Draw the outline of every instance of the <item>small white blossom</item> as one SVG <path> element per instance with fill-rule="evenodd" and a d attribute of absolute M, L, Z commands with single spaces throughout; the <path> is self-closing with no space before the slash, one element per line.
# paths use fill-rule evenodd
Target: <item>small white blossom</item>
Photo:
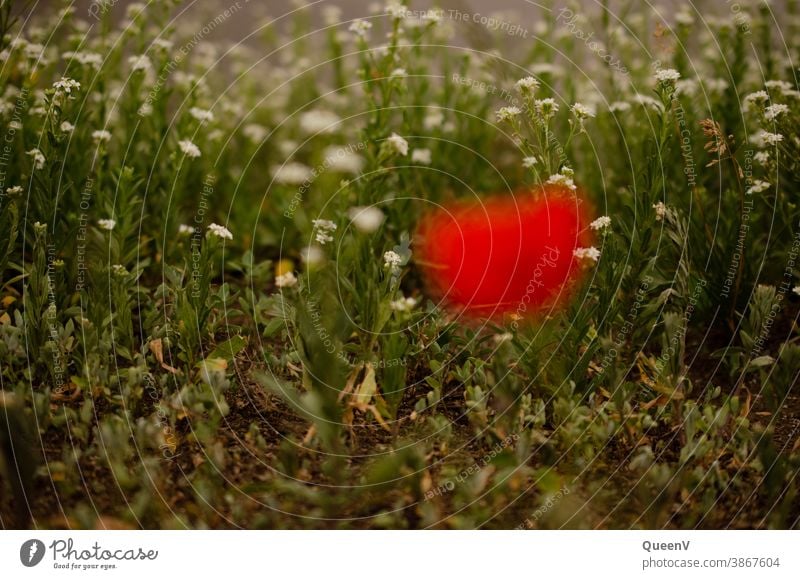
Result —
<path fill-rule="evenodd" d="M 357 37 L 364 38 L 366 37 L 367 33 L 372 27 L 372 23 L 361 19 L 354 19 L 347 30 L 354 33 Z"/>
<path fill-rule="evenodd" d="M 754 156 L 755 161 L 762 165 L 766 165 L 769 161 L 770 157 L 769 153 L 765 151 L 758 151 Z"/>
<path fill-rule="evenodd" d="M 197 107 L 193 107 L 189 110 L 189 114 L 195 119 L 202 122 L 208 122 L 213 121 L 214 116 L 212 112 L 208 110 L 202 109 Z"/>
<path fill-rule="evenodd" d="M 395 133 L 393 133 L 386 139 L 390 147 L 398 154 L 405 157 L 408 153 L 409 145 L 406 139 Z"/>
<path fill-rule="evenodd" d="M 681 77 L 680 73 L 676 70 L 672 69 L 660 69 L 655 72 L 655 77 L 656 81 L 662 84 L 670 84 L 674 85 Z"/>
<path fill-rule="evenodd" d="M 518 92 L 524 95 L 527 94 L 531 95 L 539 88 L 540 84 L 538 80 L 531 76 L 529 76 L 521 79 L 516 82 L 515 86 Z"/>
<path fill-rule="evenodd" d="M 795 286 L 792 291 L 797 295 L 799 295 L 800 297 L 800 284 L 799 286 Z"/>
<path fill-rule="evenodd" d="M 253 123 L 245 125 L 242 129 L 242 134 L 247 138 L 254 143 L 259 144 L 264 141 L 269 133 L 268 129 L 259 124 Z"/>
<path fill-rule="evenodd" d="M 577 119 L 582 120 L 595 116 L 594 110 L 588 106 L 578 102 L 573 104 L 573 105 L 571 110 Z"/>
<path fill-rule="evenodd" d="M 521 110 L 515 106 L 510 106 L 508 107 L 503 107 L 496 111 L 496 118 L 498 122 L 502 122 L 509 121 L 515 117 L 521 114 Z"/>
<path fill-rule="evenodd" d="M 15 186 L 9 187 L 6 189 L 6 193 L 11 195 L 16 194 L 22 193 L 24 190 L 22 186 L 17 185 Z"/>
<path fill-rule="evenodd" d="M 788 112 L 790 108 L 784 104 L 774 104 L 765 108 L 764 113 L 766 119 L 771 120 L 775 120 L 779 116 Z"/>
<path fill-rule="evenodd" d="M 364 233 L 372 233 L 378 230 L 385 218 L 384 213 L 376 207 L 372 206 L 366 207 L 354 207 L 349 210 L 348 214 L 355 228 Z"/>
<path fill-rule="evenodd" d="M 535 100 L 534 106 L 537 113 L 545 119 L 549 119 L 558 112 L 559 106 L 553 98 L 544 98 L 546 99 Z"/>
<path fill-rule="evenodd" d="M 180 224 L 178 230 L 179 235 L 180 235 L 184 236 L 193 234 L 196 230 L 195 226 L 184 224 Z"/>
<path fill-rule="evenodd" d="M 391 270 L 393 274 L 399 273 L 399 269 L 403 262 L 402 258 L 397 252 L 391 251 L 387 251 L 383 254 L 384 266 L 385 267 Z"/>
<path fill-rule="evenodd" d="M 749 194 L 759 193 L 763 192 L 767 190 L 771 187 L 770 183 L 765 181 L 756 179 L 752 183 L 752 185 L 748 188 L 746 193 Z"/>
<path fill-rule="evenodd" d="M 345 173 L 359 174 L 363 168 L 365 163 L 364 157 L 345 147 L 331 146 L 326 148 L 324 152 L 325 160 L 325 164 L 330 170 Z"/>
<path fill-rule="evenodd" d="M 776 145 L 784 140 L 784 136 L 781 134 L 769 132 L 765 131 L 762 136 L 764 141 L 767 145 Z"/>
<path fill-rule="evenodd" d="M 207 235 L 216 237 L 222 239 L 228 240 L 232 240 L 233 236 L 230 230 L 223 226 L 213 223 L 208 226 L 208 230 Z"/>
<path fill-rule="evenodd" d="M 37 147 L 26 152 L 26 154 L 32 157 L 34 164 L 34 168 L 37 170 L 41 170 L 43 167 L 46 160 L 44 155 Z"/>
<path fill-rule="evenodd" d="M 60 125 L 60 130 L 65 133 L 67 133 L 72 132 L 75 128 L 73 124 L 68 121 L 63 121 Z"/>
<path fill-rule="evenodd" d="M 299 122 L 300 128 L 306 133 L 311 135 L 332 133 L 336 130 L 337 126 L 341 121 L 341 118 L 336 114 L 330 111 L 322 110 L 314 110 L 305 112 L 300 115 Z"/>
<path fill-rule="evenodd" d="M 660 221 L 666 216 L 667 212 L 667 206 L 662 202 L 660 201 L 652 206 L 655 210 L 656 214 L 656 221 Z"/>
<path fill-rule="evenodd" d="M 97 221 L 97 225 L 102 229 L 110 231 L 114 229 L 116 225 L 116 221 L 113 219 L 101 219 Z"/>
<path fill-rule="evenodd" d="M 67 77 L 63 77 L 58 81 L 53 84 L 53 87 L 57 93 L 60 92 L 69 95 L 72 93 L 72 90 L 79 90 L 81 86 L 80 82 Z"/>
<path fill-rule="evenodd" d="M 765 82 L 765 86 L 769 89 L 774 89 L 784 93 L 788 91 L 793 90 L 793 85 L 787 81 L 781 80 L 770 80 Z"/>
<path fill-rule="evenodd" d="M 592 246 L 588 248 L 578 248 L 573 251 L 574 258 L 583 259 L 593 260 L 591 261 L 597 262 L 600 256 L 600 251 L 596 248 Z"/>
<path fill-rule="evenodd" d="M 276 182 L 287 185 L 299 185 L 312 178 L 313 172 L 311 168 L 301 163 L 295 162 L 290 162 L 280 166 L 274 166 L 272 169 L 273 176 Z"/>
<path fill-rule="evenodd" d="M 275 283 L 276 287 L 281 288 L 287 288 L 292 287 L 296 285 L 298 281 L 296 277 L 293 272 L 290 271 L 275 277 Z"/>
<path fill-rule="evenodd" d="M 564 186 L 571 190 L 576 190 L 576 186 L 573 179 L 567 175 L 560 173 L 556 173 L 558 174 L 551 175 L 546 182 L 547 184 Z"/>
<path fill-rule="evenodd" d="M 127 276 L 129 272 L 123 265 L 119 264 L 115 264 L 111 266 L 111 270 L 114 275 L 122 277 Z"/>
<path fill-rule="evenodd" d="M 612 112 L 628 112 L 631 108 L 631 103 L 624 101 L 615 101 L 609 105 L 609 110 Z"/>
<path fill-rule="evenodd" d="M 141 71 L 147 73 L 152 69 L 152 65 L 150 59 L 145 55 L 135 55 L 128 58 L 128 62 L 131 66 L 132 71 L 135 72 Z"/>
<path fill-rule="evenodd" d="M 385 9 L 388 14 L 393 18 L 398 19 L 405 18 L 408 13 L 408 8 L 400 3 L 401 2 L 393 1 L 387 4 Z"/>
<path fill-rule="evenodd" d="M 391 302 L 390 306 L 392 310 L 400 312 L 407 312 L 412 310 L 417 304 L 417 300 L 412 297 L 402 297 Z"/>
<path fill-rule="evenodd" d="M 187 157 L 192 158 L 197 158 L 201 156 L 201 152 L 199 148 L 192 141 L 188 140 L 182 140 L 178 143 L 181 150 Z"/>
<path fill-rule="evenodd" d="M 404 78 L 408 76 L 408 74 L 405 68 L 396 68 L 390 73 L 390 77 L 393 78 Z"/>
<path fill-rule="evenodd" d="M 333 221 L 321 219 L 314 219 L 312 223 L 316 232 L 315 239 L 321 245 L 325 245 L 325 244 L 333 241 L 332 233 L 337 230 L 337 226 Z"/>
<path fill-rule="evenodd" d="M 77 62 L 79 65 L 90 66 L 95 69 L 99 69 L 103 62 L 103 57 L 101 54 L 89 52 L 74 52 L 71 51 L 63 53 L 62 57 L 66 60 Z"/>
<path fill-rule="evenodd" d="M 311 266 L 320 264 L 324 261 L 325 255 L 322 249 L 316 246 L 312 245 L 301 250 L 301 258 L 303 262 L 307 265 Z"/>
<path fill-rule="evenodd" d="M 536 156 L 526 156 L 528 157 L 524 157 L 522 161 L 523 167 L 527 168 L 531 168 L 538 163 L 538 160 Z"/>
<path fill-rule="evenodd" d="M 430 165 L 432 161 L 432 157 L 430 149 L 424 148 L 419 149 L 414 149 L 412 153 L 412 162 L 426 165 Z"/>
<path fill-rule="evenodd" d="M 92 132 L 92 136 L 93 140 L 97 143 L 110 141 L 112 135 L 109 131 L 105 130 L 96 130 Z"/>
<path fill-rule="evenodd" d="M 749 94 L 744 97 L 744 107 L 749 109 L 752 105 L 756 105 L 765 106 L 769 100 L 769 96 L 767 92 L 763 90 L 760 90 Z"/>
<path fill-rule="evenodd" d="M 590 228 L 594 230 L 600 230 L 611 226 L 611 218 L 607 216 L 601 216 L 590 223 Z"/>

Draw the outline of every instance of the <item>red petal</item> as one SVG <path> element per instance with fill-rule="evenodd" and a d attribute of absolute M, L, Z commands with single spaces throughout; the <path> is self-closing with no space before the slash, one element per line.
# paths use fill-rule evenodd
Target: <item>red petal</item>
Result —
<path fill-rule="evenodd" d="M 543 308 L 551 306 L 568 294 L 578 273 L 578 264 L 572 253 L 575 249 L 589 244 L 580 198 L 559 188 L 547 187 L 534 192 L 524 192 L 513 197 L 493 198 L 481 203 L 460 203 L 432 214 L 423 220 L 415 238 L 415 252 L 433 293 L 448 304 L 469 314 L 481 317 L 515 313 L 523 317 Z"/>

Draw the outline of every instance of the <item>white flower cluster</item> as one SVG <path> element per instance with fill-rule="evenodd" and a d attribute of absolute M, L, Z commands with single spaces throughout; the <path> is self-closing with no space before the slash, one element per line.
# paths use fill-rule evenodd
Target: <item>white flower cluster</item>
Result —
<path fill-rule="evenodd" d="M 392 301 L 390 304 L 391 309 L 398 312 L 407 312 L 412 310 L 418 303 L 416 299 L 412 297 L 401 297 L 396 300 Z"/>
<path fill-rule="evenodd" d="M 232 240 L 233 236 L 230 230 L 223 226 L 213 223 L 208 226 L 207 236 L 211 236 L 226 240 Z"/>
<path fill-rule="evenodd" d="M 402 156 L 406 156 L 408 153 L 409 145 L 406 139 L 396 133 L 392 133 L 387 139 L 389 146 L 393 151 Z"/>
<path fill-rule="evenodd" d="M 607 216 L 601 216 L 593 221 L 590 225 L 590 228 L 594 230 L 601 230 L 610 227 L 611 223 L 611 218 Z"/>
<path fill-rule="evenodd" d="M 325 245 L 325 244 L 333 241 L 332 233 L 337 230 L 337 226 L 333 221 L 322 219 L 314 219 L 312 223 L 316 232 L 315 239 L 321 245 Z"/>
<path fill-rule="evenodd" d="M 298 281 L 296 277 L 293 272 L 290 271 L 275 277 L 275 283 L 276 287 L 281 288 L 285 288 L 292 287 L 296 285 Z"/>
<path fill-rule="evenodd" d="M 592 246 L 588 248 L 578 248 L 573 251 L 573 256 L 581 260 L 589 260 L 597 262 L 600 256 L 600 251 L 596 248 Z"/>
<path fill-rule="evenodd" d="M 187 157 L 192 158 L 197 158 L 201 156 L 201 152 L 199 148 L 192 141 L 188 140 L 180 140 L 178 144 L 179 144 L 180 149 Z"/>

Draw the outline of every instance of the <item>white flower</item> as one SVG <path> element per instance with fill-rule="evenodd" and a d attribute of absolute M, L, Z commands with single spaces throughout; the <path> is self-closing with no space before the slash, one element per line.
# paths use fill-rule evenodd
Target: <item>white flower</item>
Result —
<path fill-rule="evenodd" d="M 437 110 L 432 110 L 427 113 L 423 121 L 423 124 L 426 130 L 432 130 L 436 128 L 441 126 L 444 121 L 444 117 L 441 111 Z"/>
<path fill-rule="evenodd" d="M 674 84 L 679 80 L 681 76 L 679 72 L 673 69 L 660 69 L 655 72 L 655 78 L 657 82 L 664 84 Z"/>
<path fill-rule="evenodd" d="M 94 141 L 98 143 L 102 142 L 106 142 L 110 141 L 112 135 L 109 131 L 105 130 L 96 130 L 92 132 L 92 137 Z"/>
<path fill-rule="evenodd" d="M 63 121 L 60 125 L 60 130 L 65 133 L 72 132 L 75 128 L 73 124 L 67 121 Z"/>
<path fill-rule="evenodd" d="M 764 165 L 769 162 L 770 157 L 769 153 L 765 151 L 758 151 L 754 156 L 754 160 L 760 164 Z"/>
<path fill-rule="evenodd" d="M 179 235 L 183 235 L 184 236 L 193 234 L 196 230 L 195 226 L 184 224 L 180 224 L 178 230 Z"/>
<path fill-rule="evenodd" d="M 531 168 L 538 163 L 538 161 L 537 157 L 533 156 L 526 156 L 528 157 L 524 157 L 522 161 L 523 167 L 527 168 Z"/>
<path fill-rule="evenodd" d="M 114 229 L 116 225 L 116 221 L 113 219 L 101 219 L 97 221 L 97 225 L 102 229 L 110 231 Z"/>
<path fill-rule="evenodd" d="M 573 251 L 574 258 L 582 259 L 588 259 L 597 262 L 600 256 L 599 250 L 592 246 L 588 248 L 578 248 Z"/>
<path fill-rule="evenodd" d="M 188 157 L 193 158 L 197 158 L 201 156 L 201 152 L 199 148 L 192 141 L 188 140 L 182 140 L 178 143 L 182 152 Z"/>
<path fill-rule="evenodd" d="M 571 177 L 561 173 L 556 173 L 558 174 L 551 175 L 546 182 L 547 184 L 564 186 L 571 190 L 576 190 L 576 187 L 572 178 Z"/>
<path fill-rule="evenodd" d="M 386 139 L 390 147 L 398 154 L 402 156 L 407 156 L 408 152 L 409 145 L 406 139 L 395 133 L 393 133 Z"/>
<path fill-rule="evenodd" d="M 317 265 L 323 262 L 325 255 L 323 251 L 319 247 L 311 245 L 301 250 L 301 259 L 305 264 L 310 266 Z"/>
<path fill-rule="evenodd" d="M 330 146 L 324 150 L 325 162 L 325 166 L 333 171 L 356 174 L 360 173 L 365 163 L 364 158 L 346 147 Z"/>
<path fill-rule="evenodd" d="M 412 162 L 426 165 L 430 165 L 432 161 L 431 153 L 430 149 L 424 148 L 419 149 L 414 149 L 412 153 Z"/>
<path fill-rule="evenodd" d="M 386 251 L 383 255 L 384 267 L 390 269 L 393 274 L 399 273 L 400 269 L 399 269 L 403 262 L 402 256 L 393 251 Z"/>
<path fill-rule="evenodd" d="M 797 295 L 800 295 L 800 286 L 795 286 L 792 291 Z"/>
<path fill-rule="evenodd" d="M 62 57 L 66 60 L 77 62 L 78 64 L 91 66 L 93 68 L 98 69 L 102 66 L 103 58 L 101 54 L 89 52 L 74 52 L 70 51 L 63 53 Z"/>
<path fill-rule="evenodd" d="M 595 116 L 594 110 L 588 106 L 578 102 L 573 104 L 573 105 L 571 110 L 577 119 L 582 120 Z"/>
<path fill-rule="evenodd" d="M 6 193 L 9 194 L 18 194 L 23 192 L 24 190 L 22 186 L 17 185 L 15 186 L 9 187 L 6 189 Z"/>
<path fill-rule="evenodd" d="M 611 226 L 611 218 L 607 216 L 601 216 L 590 223 L 590 228 L 594 230 L 600 230 Z"/>
<path fill-rule="evenodd" d="M 80 82 L 67 77 L 63 77 L 52 85 L 56 92 L 62 92 L 67 95 L 71 94 L 72 90 L 79 90 L 81 86 Z"/>
<path fill-rule="evenodd" d="M 535 109 L 540 115 L 546 119 L 551 118 L 554 114 L 558 112 L 559 106 L 553 98 L 546 98 L 544 99 L 536 100 L 534 104 Z"/>
<path fill-rule="evenodd" d="M 765 108 L 764 112 L 765 116 L 768 120 L 775 120 L 779 115 L 787 113 L 789 111 L 789 107 L 784 104 L 774 104 Z"/>
<path fill-rule="evenodd" d="M 388 14 L 393 18 L 398 19 L 405 18 L 408 13 L 408 8 L 400 3 L 396 1 L 392 1 L 387 4 L 385 9 Z"/>
<path fill-rule="evenodd" d="M 783 93 L 788 91 L 793 90 L 793 85 L 787 81 L 781 80 L 770 80 L 765 82 L 765 86 L 770 89 L 776 89 Z"/>
<path fill-rule="evenodd" d="M 392 310 L 400 312 L 407 312 L 412 310 L 417 304 L 417 300 L 412 297 L 402 297 L 398 299 L 391 302 L 390 306 Z"/>
<path fill-rule="evenodd" d="M 662 202 L 660 201 L 652 206 L 655 210 L 656 214 L 656 221 L 660 221 L 666 216 L 667 212 L 667 206 Z"/>
<path fill-rule="evenodd" d="M 232 240 L 233 236 L 230 230 L 223 226 L 213 223 L 208 226 L 207 236 L 214 236 L 218 238 L 228 240 Z"/>
<path fill-rule="evenodd" d="M 519 80 L 514 84 L 518 92 L 522 94 L 532 94 L 539 88 L 540 84 L 538 80 L 531 76 L 527 76 Z"/>
<path fill-rule="evenodd" d="M 148 102 L 144 102 L 138 109 L 137 114 L 142 117 L 146 117 L 151 115 L 153 111 L 152 104 Z"/>
<path fill-rule="evenodd" d="M 755 104 L 764 106 L 769 100 L 769 96 L 767 92 L 763 90 L 760 90 L 749 94 L 744 97 L 744 102 L 746 109 Z"/>
<path fill-rule="evenodd" d="M 769 132 L 765 131 L 762 136 L 764 142 L 768 145 L 776 145 L 784 140 L 784 136 L 781 134 Z"/>
<path fill-rule="evenodd" d="M 364 38 L 366 37 L 367 33 L 372 27 L 372 23 L 361 19 L 354 19 L 347 30 L 354 33 L 357 37 Z"/>
<path fill-rule="evenodd" d="M 753 181 L 751 186 L 747 189 L 746 193 L 748 194 L 759 193 L 763 192 L 767 190 L 771 187 L 770 183 L 765 181 L 757 179 Z"/>
<path fill-rule="evenodd" d="M 141 71 L 147 73 L 152 69 L 152 65 L 150 59 L 145 55 L 136 55 L 128 57 L 128 62 L 131 66 L 133 72 Z"/>
<path fill-rule="evenodd" d="M 313 110 L 305 112 L 300 115 L 299 122 L 300 127 L 305 133 L 313 135 L 318 134 L 331 133 L 335 131 L 336 127 L 341 121 L 340 117 L 336 114 L 332 112 L 324 110 Z"/>
<path fill-rule="evenodd" d="M 25 153 L 33 158 L 34 166 L 35 169 L 38 170 L 42 169 L 46 160 L 44 154 L 37 148 L 35 148 Z"/>
<path fill-rule="evenodd" d="M 373 233 L 379 229 L 385 218 L 385 216 L 381 210 L 373 206 L 366 207 L 354 207 L 349 210 L 348 214 L 355 228 L 364 233 Z"/>
<path fill-rule="evenodd" d="M 207 122 L 213 121 L 214 116 L 212 112 L 208 110 L 203 109 L 196 107 L 192 107 L 189 111 L 190 115 L 197 120 L 204 122 L 209 121 Z"/>
<path fill-rule="evenodd" d="M 258 144 L 264 141 L 269 132 L 264 126 L 254 123 L 245 125 L 242 129 L 242 134 L 252 142 Z"/>
<path fill-rule="evenodd" d="M 111 272 L 115 275 L 120 276 L 120 277 L 128 275 L 128 270 L 123 265 L 119 264 L 115 264 L 111 266 Z"/>
<path fill-rule="evenodd" d="M 390 77 L 393 78 L 403 78 L 407 77 L 408 74 L 405 68 L 396 68 L 390 73 Z"/>
<path fill-rule="evenodd" d="M 522 113 L 521 110 L 515 106 L 510 106 L 508 107 L 503 107 L 496 111 L 496 118 L 498 122 L 503 122 L 508 121 Z"/>
<path fill-rule="evenodd" d="M 292 287 L 296 285 L 298 281 L 296 277 L 293 272 L 290 271 L 275 277 L 275 283 L 276 287 L 281 288 L 285 288 Z"/>
<path fill-rule="evenodd" d="M 312 178 L 313 172 L 311 168 L 301 163 L 295 162 L 290 162 L 280 166 L 274 166 L 272 169 L 273 176 L 276 182 L 287 185 L 299 185 Z"/>
<path fill-rule="evenodd" d="M 625 112 L 631 110 L 631 103 L 624 101 L 615 101 L 609 105 L 609 110 L 612 112 Z"/>
<path fill-rule="evenodd" d="M 329 242 L 332 242 L 334 238 L 331 234 L 337 229 L 337 225 L 333 222 L 329 220 L 319 219 L 314 219 L 312 223 L 316 232 L 315 239 L 320 245 L 324 245 Z"/>

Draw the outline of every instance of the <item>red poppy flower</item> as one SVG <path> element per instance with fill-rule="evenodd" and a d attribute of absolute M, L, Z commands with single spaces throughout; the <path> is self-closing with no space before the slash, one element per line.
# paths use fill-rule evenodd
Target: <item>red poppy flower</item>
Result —
<path fill-rule="evenodd" d="M 432 292 L 447 304 L 469 315 L 484 318 L 510 314 L 524 317 L 557 303 L 568 295 L 578 276 L 579 264 L 573 253 L 576 248 L 591 245 L 581 200 L 573 193 L 561 187 L 547 186 L 535 191 L 525 191 L 510 197 L 494 198 L 478 203 L 457 203 L 423 218 L 415 239 L 415 253 Z"/>

